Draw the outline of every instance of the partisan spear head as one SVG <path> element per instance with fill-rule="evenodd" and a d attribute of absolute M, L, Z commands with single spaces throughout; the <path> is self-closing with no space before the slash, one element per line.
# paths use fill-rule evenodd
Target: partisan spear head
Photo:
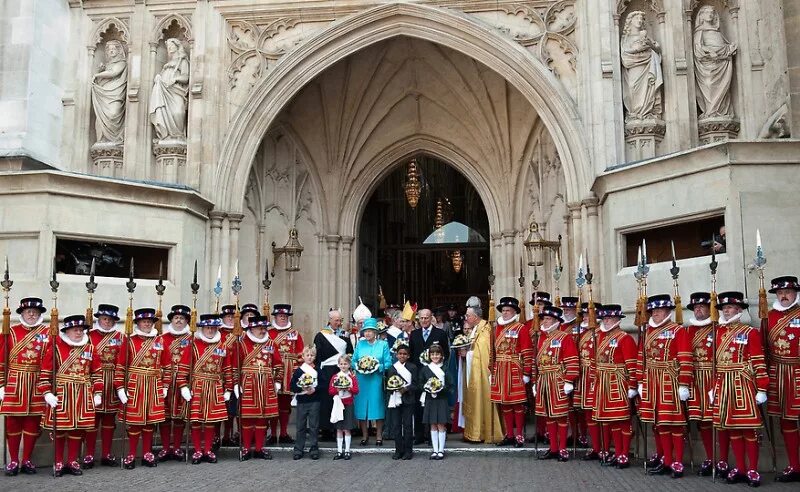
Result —
<path fill-rule="evenodd" d="M 591 286 L 592 284 L 593 277 L 593 273 L 591 272 L 590 267 L 588 262 L 587 260 L 585 279 L 587 284 Z"/>
<path fill-rule="evenodd" d="M 676 256 L 674 246 L 674 242 L 671 241 L 672 259 L 672 266 L 670 270 L 669 270 L 672 276 L 673 280 L 677 281 L 679 276 L 680 269 L 677 264 Z"/>
<path fill-rule="evenodd" d="M 190 285 L 193 295 L 197 295 L 199 291 L 200 286 L 199 286 L 197 274 L 197 260 L 195 260 L 194 267 L 193 281 Z"/>
<path fill-rule="evenodd" d="M 53 261 L 52 270 L 52 274 L 51 279 L 49 283 L 51 290 L 54 294 L 57 294 L 60 285 L 56 277 L 56 262 L 54 257 Z"/>
<path fill-rule="evenodd" d="M 761 240 L 760 232 L 761 231 L 757 230 L 757 241 L 756 256 L 754 262 L 755 267 L 763 271 L 764 268 L 767 262 L 767 260 L 762 247 Z"/>
<path fill-rule="evenodd" d="M 520 261 L 520 265 L 518 281 L 520 288 L 524 288 L 525 280 L 523 269 L 523 262 L 521 258 Z"/>
<path fill-rule="evenodd" d="M 3 279 L 0 283 L 4 291 L 8 292 L 11 288 L 14 282 L 10 280 L 9 267 L 8 259 L 6 255 L 5 262 L 5 269 Z"/>
<path fill-rule="evenodd" d="M 137 285 L 134 281 L 134 260 L 132 257 L 130 261 L 129 272 L 129 280 L 125 284 L 127 288 L 129 294 L 133 294 Z"/>
<path fill-rule="evenodd" d="M 262 285 L 266 291 L 269 291 L 272 282 L 271 282 L 269 274 L 269 259 L 267 259 L 265 263 L 265 270 L 264 277 L 262 281 Z"/>
<path fill-rule="evenodd" d="M 239 296 L 240 293 L 242 289 L 242 284 L 239 275 L 235 275 L 233 279 L 231 289 L 232 287 L 232 291 L 235 296 Z"/>
<path fill-rule="evenodd" d="M 95 282 L 96 264 L 96 258 L 92 258 L 92 260 L 90 268 L 89 281 L 85 283 L 86 289 L 89 294 L 94 294 L 98 286 L 99 285 Z"/>
<path fill-rule="evenodd" d="M 495 280 L 495 276 L 493 272 L 493 269 L 490 265 L 489 270 L 488 280 L 490 285 L 490 288 L 493 287 Z"/>
<path fill-rule="evenodd" d="M 710 270 L 712 275 L 716 275 L 717 270 L 718 266 L 718 263 L 716 259 L 715 249 L 714 249 L 713 245 L 715 241 L 713 236 L 712 234 L 712 238 L 711 245 L 712 243 L 711 254 L 711 261 L 709 265 Z"/>
<path fill-rule="evenodd" d="M 161 261 L 159 264 L 159 277 L 157 285 L 155 287 L 156 292 L 159 297 L 163 295 L 166 289 L 166 287 L 163 282 L 163 264 Z"/>
<path fill-rule="evenodd" d="M 532 286 L 535 292 L 538 289 L 540 283 L 540 280 L 538 276 L 538 268 L 534 267 L 534 276 L 532 282 Z"/>

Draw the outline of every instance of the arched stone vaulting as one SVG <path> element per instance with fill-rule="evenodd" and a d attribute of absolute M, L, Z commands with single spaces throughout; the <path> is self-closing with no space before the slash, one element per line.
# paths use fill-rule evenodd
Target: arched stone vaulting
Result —
<path fill-rule="evenodd" d="M 510 40 L 464 16 L 451 11 L 414 4 L 391 4 L 378 6 L 337 23 L 308 41 L 281 60 L 255 89 L 243 108 L 234 118 L 220 155 L 216 182 L 220 184 L 215 201 L 218 209 L 236 212 L 243 208 L 243 192 L 246 186 L 253 157 L 264 135 L 287 103 L 308 83 L 335 63 L 368 46 L 391 37 L 407 36 L 446 46 L 474 59 L 497 73 L 520 91 L 538 113 L 551 134 L 563 164 L 569 200 L 580 200 L 588 193 L 591 176 L 588 151 L 577 110 L 564 89 L 548 69 L 521 47 Z M 501 217 L 496 224 L 505 229 L 513 226 Z"/>

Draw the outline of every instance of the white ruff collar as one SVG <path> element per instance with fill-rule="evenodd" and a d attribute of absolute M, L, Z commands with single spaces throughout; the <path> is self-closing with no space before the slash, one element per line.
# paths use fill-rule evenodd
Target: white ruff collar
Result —
<path fill-rule="evenodd" d="M 258 338 L 253 335 L 251 330 L 247 330 L 246 335 L 249 339 L 255 343 L 263 343 L 270 339 L 269 334 L 267 333 L 266 332 L 262 338 Z"/>
<path fill-rule="evenodd" d="M 648 325 L 653 328 L 658 328 L 665 325 L 665 324 L 670 322 L 672 317 L 668 316 L 659 324 L 655 324 L 652 317 L 650 317 L 648 321 Z"/>
<path fill-rule="evenodd" d="M 275 328 L 280 331 L 288 330 L 288 329 L 292 327 L 292 325 L 291 321 L 288 321 L 286 326 L 279 326 L 275 324 L 271 325 Z"/>
<path fill-rule="evenodd" d="M 59 332 L 59 337 L 68 345 L 72 347 L 79 347 L 83 346 L 87 344 L 89 340 L 88 335 L 84 332 L 82 337 L 80 341 L 76 342 L 72 341 L 64 332 Z"/>
<path fill-rule="evenodd" d="M 184 335 L 189 333 L 189 324 L 185 325 L 182 330 L 176 330 L 171 323 L 163 327 L 163 334 L 171 334 L 177 336 Z"/>
<path fill-rule="evenodd" d="M 35 323 L 31 324 L 26 323 L 22 317 L 23 316 L 19 316 L 19 320 L 21 324 L 25 327 L 30 329 L 35 328 L 41 325 L 44 319 L 43 314 L 40 314 L 39 318 L 37 319 Z"/>
<path fill-rule="evenodd" d="M 107 334 L 112 332 L 117 331 L 116 326 L 116 325 L 111 327 L 110 329 L 106 329 L 100 326 L 97 320 L 96 319 L 91 330 L 92 331 L 98 331 L 102 333 Z"/>
<path fill-rule="evenodd" d="M 133 331 L 134 334 L 143 337 L 150 338 L 154 337 L 159 334 L 158 333 L 157 331 L 154 326 L 149 333 L 145 333 L 141 331 L 138 327 L 139 326 L 134 326 Z"/>
<path fill-rule="evenodd" d="M 689 321 L 689 325 L 692 326 L 698 327 L 702 327 L 710 325 L 711 321 L 710 317 L 700 321 L 693 317 L 691 317 Z"/>
<path fill-rule="evenodd" d="M 210 338 L 205 337 L 199 328 L 195 333 L 195 338 L 207 343 L 214 343 L 219 342 L 221 338 L 221 334 L 218 329 L 215 335 Z"/>
<path fill-rule="evenodd" d="M 604 324 L 600 324 L 600 330 L 605 333 L 609 332 L 615 328 L 620 327 L 621 319 L 614 324 L 608 328 L 606 328 Z"/>
<path fill-rule="evenodd" d="M 544 326 L 540 327 L 541 331 L 545 333 L 549 333 L 553 331 L 558 328 L 561 324 L 560 322 L 556 322 L 545 328 Z"/>
<path fill-rule="evenodd" d="M 568 324 L 571 323 L 577 319 L 576 315 L 575 317 L 574 315 L 573 317 L 569 319 L 565 319 L 564 324 Z"/>
<path fill-rule="evenodd" d="M 775 310 L 780 312 L 784 312 L 798 305 L 798 302 L 800 302 L 800 292 L 797 292 L 795 299 L 795 301 L 785 308 L 781 305 L 779 300 L 775 300 L 772 306 Z"/>
<path fill-rule="evenodd" d="M 735 322 L 739 320 L 742 316 L 743 312 L 741 312 L 728 319 L 724 318 L 724 316 L 720 316 L 719 324 L 722 325 L 727 325 Z"/>
<path fill-rule="evenodd" d="M 516 314 L 516 315 L 508 320 L 505 320 L 505 319 L 501 317 L 497 319 L 497 324 L 504 326 L 515 322 L 519 320 L 519 314 Z"/>

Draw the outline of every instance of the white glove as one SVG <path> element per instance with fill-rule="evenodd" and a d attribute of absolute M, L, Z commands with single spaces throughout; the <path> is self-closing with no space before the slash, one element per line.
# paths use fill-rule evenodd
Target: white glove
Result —
<path fill-rule="evenodd" d="M 94 404 L 96 407 L 101 405 L 102 403 L 102 398 L 101 394 L 98 393 L 93 396 L 93 400 Z"/>
<path fill-rule="evenodd" d="M 240 387 L 237 383 L 234 387 L 233 392 L 237 399 L 239 398 L 241 393 Z"/>
<path fill-rule="evenodd" d="M 3 400 L 5 395 L 5 391 L 3 386 L 0 386 L 0 401 L 2 401 Z"/>
<path fill-rule="evenodd" d="M 58 399 L 53 393 L 49 392 L 48 392 L 44 394 L 44 399 L 47 404 L 52 408 L 55 408 L 58 404 Z"/>
<path fill-rule="evenodd" d="M 530 383 L 530 377 L 526 375 L 523 375 L 523 380 L 524 384 L 526 384 Z"/>
<path fill-rule="evenodd" d="M 162 391 L 162 398 L 166 398 L 168 393 L 168 390 L 165 386 Z"/>
<path fill-rule="evenodd" d="M 191 401 L 192 397 L 192 393 L 191 392 L 187 386 L 183 386 L 180 390 L 181 395 L 184 400 L 188 402 Z"/>
<path fill-rule="evenodd" d="M 572 383 L 566 382 L 564 384 L 563 390 L 565 394 L 565 395 L 569 395 L 574 389 L 574 385 Z"/>
<path fill-rule="evenodd" d="M 638 390 L 637 388 L 638 395 L 642 395 L 643 393 L 643 384 L 641 383 L 638 384 Z"/>
<path fill-rule="evenodd" d="M 121 388 L 117 390 L 117 392 L 118 398 L 123 405 L 127 404 L 128 400 L 128 397 L 124 389 Z"/>
<path fill-rule="evenodd" d="M 638 394 L 637 390 L 635 389 L 630 388 L 629 390 L 628 388 L 628 398 L 631 399 L 635 398 Z"/>
<path fill-rule="evenodd" d="M 713 404 L 715 399 L 715 394 L 714 390 L 711 390 L 708 392 L 709 402 Z"/>
<path fill-rule="evenodd" d="M 536 384 L 534 384 L 531 386 L 532 396 L 535 397 L 536 397 L 537 393 L 536 388 Z"/>
<path fill-rule="evenodd" d="M 768 398 L 767 397 L 767 393 L 765 392 L 761 391 L 757 392 L 755 397 L 756 403 L 760 405 L 766 403 Z"/>
<path fill-rule="evenodd" d="M 681 401 L 686 401 L 688 400 L 690 396 L 690 392 L 689 387 L 685 386 L 679 386 L 678 390 L 678 394 Z"/>
<path fill-rule="evenodd" d="M 229 401 L 231 396 L 231 392 L 229 391 L 225 391 L 223 395 L 223 398 L 225 402 Z"/>
<path fill-rule="evenodd" d="M 276 392 L 280 392 L 282 387 L 281 383 L 276 382 L 275 385 Z"/>

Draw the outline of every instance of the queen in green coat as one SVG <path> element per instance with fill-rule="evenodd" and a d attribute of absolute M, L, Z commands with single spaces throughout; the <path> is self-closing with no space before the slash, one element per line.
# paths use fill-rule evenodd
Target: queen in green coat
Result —
<path fill-rule="evenodd" d="M 363 437 L 361 445 L 367 444 L 368 438 L 367 427 L 370 420 L 375 420 L 378 439 L 375 444 L 382 445 L 381 439 L 385 409 L 383 378 L 384 373 L 392 363 L 389 347 L 386 341 L 377 339 L 377 321 L 374 317 L 365 320 L 360 332 L 364 338 L 358 341 L 354 351 L 353 359 L 357 374 L 359 386 L 359 393 L 355 395 L 354 408 L 355 418 L 359 420 L 359 424 L 361 428 Z M 362 358 L 371 356 L 378 361 L 377 369 L 372 372 L 359 370 L 359 362 Z"/>

